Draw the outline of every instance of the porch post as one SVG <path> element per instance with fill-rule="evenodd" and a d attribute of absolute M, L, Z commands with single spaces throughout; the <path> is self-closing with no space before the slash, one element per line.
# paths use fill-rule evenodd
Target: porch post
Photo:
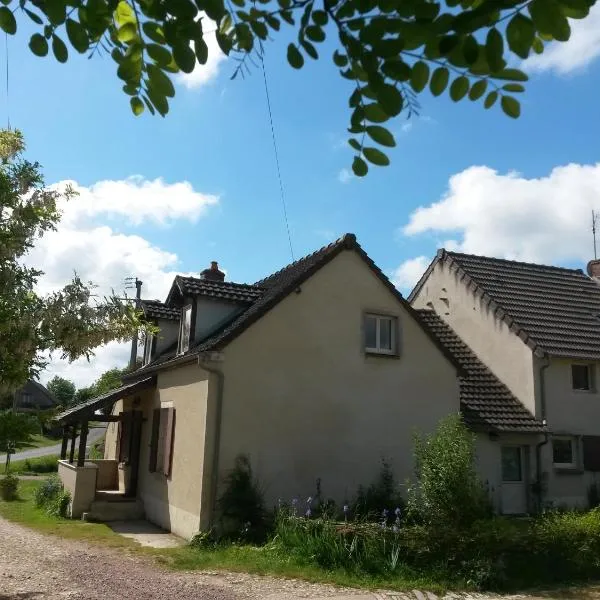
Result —
<path fill-rule="evenodd" d="M 88 431 L 88 421 L 84 421 L 81 426 L 79 445 L 79 450 L 78 457 L 77 466 L 80 467 L 84 466 L 85 462 L 85 455 L 87 439 Z"/>
<path fill-rule="evenodd" d="M 71 441 L 69 459 L 69 464 L 73 464 L 74 460 L 75 450 L 75 442 L 77 435 L 77 429 L 76 425 L 72 425 L 71 437 Z"/>
<path fill-rule="evenodd" d="M 67 455 L 68 439 L 68 428 L 66 425 L 63 427 L 62 436 L 62 441 L 61 452 L 60 454 L 61 460 L 65 460 Z"/>

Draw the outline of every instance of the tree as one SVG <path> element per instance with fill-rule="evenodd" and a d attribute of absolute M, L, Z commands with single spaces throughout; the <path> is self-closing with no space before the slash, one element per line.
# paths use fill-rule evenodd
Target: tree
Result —
<path fill-rule="evenodd" d="M 128 367 L 119 369 L 115 367 L 103 373 L 94 383 L 87 387 L 79 388 L 75 394 L 73 404 L 77 404 L 105 394 L 123 385 L 122 377 L 132 370 Z"/>
<path fill-rule="evenodd" d="M 47 388 L 58 403 L 65 408 L 71 405 L 73 402 L 75 395 L 76 388 L 73 382 L 59 376 L 55 376 L 47 383 Z"/>
<path fill-rule="evenodd" d="M 22 260 L 37 238 L 54 229 L 60 217 L 56 204 L 62 193 L 44 188 L 39 164 L 29 162 L 21 158 L 25 143 L 20 132 L 0 130 L 0 252 L 0 396 L 16 389 L 41 370 L 47 362 L 47 354 L 56 351 L 65 359 L 72 360 L 82 356 L 89 358 L 93 353 L 93 349 L 112 340 L 127 341 L 139 327 L 146 328 L 132 304 L 115 296 L 98 298 L 93 295 L 93 285 L 82 281 L 77 275 L 62 289 L 44 298 L 36 292 L 37 281 L 42 271 L 24 266 Z M 62 195 L 67 199 L 74 195 L 68 188 Z"/>
<path fill-rule="evenodd" d="M 5 472 L 8 472 L 11 454 L 20 448 L 30 445 L 31 441 L 31 436 L 38 432 L 39 426 L 35 419 L 27 414 L 10 411 L 0 411 L 0 451 L 6 454 Z"/>
<path fill-rule="evenodd" d="M 170 76 L 179 71 L 188 73 L 208 59 L 207 35 L 215 33 L 220 50 L 238 61 L 231 78 L 248 73 L 250 65 L 262 60 L 265 42 L 285 24 L 297 28 L 297 41 L 289 44 L 286 57 L 293 68 L 302 68 L 306 58 L 319 59 L 318 48 L 331 30 L 337 35 L 337 46 L 332 58 L 342 77 L 355 83 L 349 101 L 351 111 L 350 144 L 356 152 L 352 169 L 359 176 L 367 174 L 367 162 L 384 166 L 390 162 L 380 148 L 367 145 L 372 142 L 383 147 L 395 145 L 394 136 L 382 124 L 402 113 L 409 115 L 418 110 L 417 95 L 427 88 L 437 97 L 447 89 L 452 100 L 482 100 L 486 109 L 498 102 L 505 114 L 516 119 L 520 113 L 520 104 L 513 94 L 522 93 L 526 74 L 507 66 L 514 55 L 523 60 L 532 53 L 542 53 L 548 41 L 564 42 L 570 38 L 569 19 L 585 19 L 596 0 L 259 0 L 118 0 L 10 0 L 2 0 L 6 6 L 0 7 L 0 27 L 10 35 L 17 31 L 17 19 L 30 18 L 40 29 L 30 37 L 29 49 L 37 56 L 47 56 L 50 48 L 58 62 L 67 62 L 69 53 L 64 37 L 72 48 L 91 57 L 104 51 L 111 55 L 135 116 L 147 110 L 165 116 L 175 92 Z"/>

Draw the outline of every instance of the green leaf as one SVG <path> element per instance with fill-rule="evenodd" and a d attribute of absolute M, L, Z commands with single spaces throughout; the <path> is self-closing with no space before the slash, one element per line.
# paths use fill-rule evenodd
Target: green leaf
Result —
<path fill-rule="evenodd" d="M 376 148 L 372 147 L 363 147 L 363 153 L 366 159 L 373 164 L 380 166 L 386 166 L 390 164 L 389 158 L 383 152 Z"/>
<path fill-rule="evenodd" d="M 514 97 L 510 96 L 502 96 L 501 101 L 501 107 L 505 114 L 511 117 L 517 119 L 520 115 L 520 103 Z"/>
<path fill-rule="evenodd" d="M 402 81 L 400 82 L 408 81 L 411 77 L 412 71 L 408 64 L 399 59 L 393 60 L 386 60 L 381 69 L 385 75 L 396 81 Z"/>
<path fill-rule="evenodd" d="M 482 97 L 486 91 L 487 87 L 487 79 L 482 79 L 475 82 L 469 91 L 469 98 L 471 101 L 475 101 Z"/>
<path fill-rule="evenodd" d="M 198 62 L 202 65 L 206 64 L 208 57 L 208 47 L 204 39 L 194 41 L 195 47 L 195 51 Z"/>
<path fill-rule="evenodd" d="M 510 21 L 507 27 L 506 34 L 509 47 L 515 54 L 524 59 L 528 57 L 535 37 L 535 27 L 533 21 L 521 13 L 517 13 Z"/>
<path fill-rule="evenodd" d="M 395 139 L 392 133 L 387 129 L 383 127 L 375 125 L 371 125 L 366 128 L 367 134 L 377 143 L 384 146 L 390 147 L 394 147 L 396 143 Z"/>
<path fill-rule="evenodd" d="M 69 18 L 66 21 L 66 25 L 65 25 L 68 38 L 71 44 L 77 52 L 84 53 L 89 49 L 89 39 L 85 29 L 79 22 Z"/>
<path fill-rule="evenodd" d="M 469 90 L 469 79 L 465 76 L 461 76 L 456 78 L 453 82 L 450 87 L 450 96 L 453 101 L 457 102 L 461 100 L 466 95 Z"/>
<path fill-rule="evenodd" d="M 410 81 L 412 87 L 416 92 L 420 92 L 424 89 L 428 82 L 429 78 L 429 68 L 427 64 L 422 61 L 418 61 L 413 65 L 411 74 Z"/>
<path fill-rule="evenodd" d="M 142 114 L 144 110 L 144 104 L 140 98 L 136 96 L 130 99 L 130 103 L 132 111 L 136 117 Z"/>
<path fill-rule="evenodd" d="M 68 51 L 66 46 L 61 38 L 54 34 L 52 37 L 52 48 L 54 55 L 58 62 L 62 63 L 66 63 L 68 59 Z"/>
<path fill-rule="evenodd" d="M 543 34 L 551 35 L 555 40 L 562 41 L 567 41 L 570 36 L 570 28 L 568 20 L 561 10 L 559 3 L 555 0 L 534 0 L 528 5 L 528 9 L 536 29 Z"/>
<path fill-rule="evenodd" d="M 487 109 L 491 108 L 495 103 L 497 100 L 498 96 L 498 92 L 496 91 L 491 91 L 487 96 L 484 102 L 484 108 Z"/>
<path fill-rule="evenodd" d="M 333 55 L 333 59 L 334 63 L 337 67 L 341 68 L 345 67 L 348 63 L 348 59 L 346 55 L 341 53 L 337 50 L 335 50 Z"/>
<path fill-rule="evenodd" d="M 23 8 L 24 11 L 29 17 L 32 21 L 39 25 L 43 25 L 43 20 L 35 13 L 27 8 Z"/>
<path fill-rule="evenodd" d="M 29 46 L 32 52 L 37 56 L 43 57 L 47 55 L 48 51 L 48 44 L 46 39 L 42 34 L 37 33 L 32 35 L 29 42 Z"/>
<path fill-rule="evenodd" d="M 126 24 L 131 23 L 135 24 L 137 21 L 133 9 L 129 3 L 124 0 L 120 0 L 114 13 L 114 18 L 116 23 L 119 28 Z"/>
<path fill-rule="evenodd" d="M 148 109 L 151 114 L 155 116 L 155 109 L 148 97 L 146 95 L 142 95 L 142 99 L 145 105 Z"/>
<path fill-rule="evenodd" d="M 357 139 L 355 138 L 350 138 L 348 141 L 349 145 L 354 149 L 360 152 L 361 150 L 361 146 Z"/>
<path fill-rule="evenodd" d="M 315 60 L 317 60 L 319 56 L 317 51 L 314 45 L 307 40 L 305 39 L 301 39 L 300 44 L 308 55 Z"/>
<path fill-rule="evenodd" d="M 326 36 L 322 28 L 316 25 L 306 27 L 305 32 L 307 37 L 311 40 L 315 42 L 323 42 Z"/>
<path fill-rule="evenodd" d="M 366 162 L 360 157 L 356 156 L 353 161 L 352 168 L 354 174 L 358 177 L 363 177 L 367 174 L 368 170 L 368 166 Z"/>
<path fill-rule="evenodd" d="M 504 64 L 503 60 L 504 46 L 503 37 L 496 28 L 491 28 L 488 33 L 486 39 L 485 52 L 486 58 L 492 72 L 498 71 L 502 69 Z"/>
<path fill-rule="evenodd" d="M 385 111 L 390 117 L 397 116 L 402 111 L 403 105 L 403 98 L 401 92 L 394 86 L 387 84 L 383 84 L 376 92 L 378 101 Z"/>
<path fill-rule="evenodd" d="M 543 42 L 539 37 L 535 37 L 533 41 L 532 46 L 533 51 L 537 54 L 541 54 L 544 50 L 544 46 Z"/>
<path fill-rule="evenodd" d="M 160 115 L 164 117 L 169 111 L 169 106 L 167 98 L 158 92 L 152 87 L 148 87 L 147 91 L 149 99 Z"/>
<path fill-rule="evenodd" d="M 510 83 L 502 86 L 502 89 L 509 92 L 516 93 L 521 93 L 525 91 L 525 87 L 521 84 L 517 83 Z"/>
<path fill-rule="evenodd" d="M 441 55 L 444 56 L 450 53 L 457 47 L 460 42 L 460 36 L 453 34 L 445 36 L 440 40 L 438 48 Z"/>
<path fill-rule="evenodd" d="M 51 24 L 55 26 L 62 24 L 66 18 L 66 4 L 64 0 L 54 0 L 50 2 L 45 2 L 43 9 Z"/>
<path fill-rule="evenodd" d="M 184 42 L 173 47 L 173 57 L 178 67 L 185 73 L 190 73 L 194 70 L 196 63 L 196 56 L 190 45 Z"/>
<path fill-rule="evenodd" d="M 494 78 L 499 79 L 515 81 L 522 81 L 520 82 L 528 81 L 528 75 L 521 71 L 517 69 L 511 68 L 506 68 L 499 72 L 493 74 Z"/>
<path fill-rule="evenodd" d="M 125 43 L 130 43 L 138 37 L 138 33 L 137 28 L 135 23 L 129 22 L 119 28 L 117 32 L 117 38 L 120 42 Z"/>
<path fill-rule="evenodd" d="M 150 58 L 156 62 L 160 67 L 166 66 L 170 64 L 172 60 L 172 56 L 169 50 L 165 47 L 158 44 L 149 44 L 146 46 L 146 50 Z"/>
<path fill-rule="evenodd" d="M 322 10 L 314 10 L 312 13 L 312 18 L 315 24 L 320 25 L 318 26 L 323 26 L 327 25 L 328 21 L 328 13 Z"/>
<path fill-rule="evenodd" d="M 293 68 L 298 69 L 302 68 L 304 64 L 304 59 L 302 55 L 298 49 L 294 44 L 290 43 L 288 46 L 287 54 L 287 58 L 288 62 Z"/>
<path fill-rule="evenodd" d="M 389 120 L 389 116 L 381 106 L 377 103 L 372 103 L 364 106 L 364 117 L 368 120 L 375 123 L 381 123 Z"/>
<path fill-rule="evenodd" d="M 147 72 L 151 83 L 151 87 L 161 94 L 167 97 L 174 97 L 175 93 L 173 84 L 168 76 L 158 67 L 149 63 L 147 66 Z"/>
<path fill-rule="evenodd" d="M 464 41 L 462 46 L 462 50 L 463 56 L 466 62 L 470 65 L 474 64 L 477 60 L 479 55 L 479 45 L 477 41 L 473 35 L 468 35 Z"/>
<path fill-rule="evenodd" d="M 0 9 L 0 27 L 6 34 L 12 35 L 16 33 L 17 27 L 16 21 L 14 16 L 11 10 L 5 6 L 1 6 Z"/>
<path fill-rule="evenodd" d="M 430 90 L 432 94 L 437 97 L 443 93 L 447 86 L 449 79 L 449 70 L 445 67 L 438 67 L 433 73 L 430 82 Z"/>
<path fill-rule="evenodd" d="M 158 23 L 151 21 L 147 21 L 142 24 L 142 28 L 145 35 L 154 42 L 158 44 L 164 44 L 166 40 L 162 29 Z"/>
<path fill-rule="evenodd" d="M 268 36 L 268 29 L 264 22 L 260 21 L 252 20 L 254 21 L 249 22 L 253 32 L 262 40 L 266 40 Z"/>

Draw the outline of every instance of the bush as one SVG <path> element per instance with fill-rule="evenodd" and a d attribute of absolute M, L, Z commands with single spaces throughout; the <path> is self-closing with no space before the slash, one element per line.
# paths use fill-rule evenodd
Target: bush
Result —
<path fill-rule="evenodd" d="M 386 514 L 392 515 L 399 509 L 402 514 L 405 503 L 396 484 L 391 466 L 389 462 L 383 459 L 381 465 L 380 473 L 377 480 L 367 487 L 359 486 L 356 497 L 352 503 L 351 511 L 353 516 L 359 516 L 366 519 L 376 520 Z"/>
<path fill-rule="evenodd" d="M 265 539 L 268 529 L 268 516 L 264 502 L 263 494 L 253 474 L 249 458 L 243 454 L 236 458 L 234 467 L 225 478 L 225 489 L 218 501 L 218 506 L 220 527 L 219 536 L 224 538 L 258 542 Z"/>
<path fill-rule="evenodd" d="M 30 473 L 49 473 L 58 471 L 58 460 L 56 456 L 45 456 L 31 459 L 25 459 L 23 465 L 23 471 Z"/>
<path fill-rule="evenodd" d="M 0 498 L 5 501 L 15 501 L 18 497 L 18 487 L 19 481 L 17 477 L 9 473 L 0 479 Z"/>
<path fill-rule="evenodd" d="M 442 420 L 434 433 L 428 436 L 415 436 L 416 483 L 409 487 L 409 513 L 422 522 L 431 525 L 445 525 L 466 526 L 477 520 L 492 516 L 492 508 L 487 491 L 478 477 L 475 468 L 475 435 L 468 431 L 460 416 L 456 415 Z"/>
<path fill-rule="evenodd" d="M 68 511 L 71 498 L 69 492 L 64 490 L 62 483 L 58 477 L 54 476 L 46 479 L 36 490 L 34 498 L 36 507 L 45 509 L 48 514 L 58 517 L 67 517 Z"/>

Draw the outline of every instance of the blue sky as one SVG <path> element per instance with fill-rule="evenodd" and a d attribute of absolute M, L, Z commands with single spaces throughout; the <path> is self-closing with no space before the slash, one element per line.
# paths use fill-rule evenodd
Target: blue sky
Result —
<path fill-rule="evenodd" d="M 599 121 L 596 94 L 600 77 L 600 15 L 596 9 L 586 22 L 575 24 L 573 39 L 527 65 L 532 77 L 522 101 L 522 117 L 513 122 L 496 107 L 489 111 L 466 100 L 458 104 L 422 94 L 421 116 L 407 121 L 401 116 L 392 126 L 399 146 L 391 152 L 392 166 L 372 169 L 362 181 L 348 176 L 353 155 L 346 143 L 348 82 L 340 78 L 330 60 L 331 48 L 324 45 L 320 62 L 308 62 L 299 73 L 286 65 L 286 34 L 267 45 L 266 64 L 294 251 L 297 258 L 351 230 L 373 259 L 406 292 L 441 244 L 465 251 L 582 267 L 592 251 L 589 215 L 593 207 L 600 208 Z M 168 118 L 132 115 L 109 57 L 88 59 L 76 56 L 65 65 L 29 54 L 25 30 L 9 40 L 10 121 L 25 133 L 29 156 L 42 164 L 48 184 L 71 180 L 84 193 L 65 210 L 65 227 L 39 245 L 32 257 L 47 271 L 43 290 L 62 284 L 74 269 L 106 289 L 119 286 L 123 277 L 139 273 L 146 282 L 146 295 L 161 298 L 174 272 L 197 272 L 216 259 L 234 281 L 254 281 L 291 261 L 283 219 L 262 75 L 258 68 L 246 79 L 229 80 L 234 64 L 224 60 L 211 64 L 201 85 L 180 82 Z M 96 363 L 70 366 L 55 363 L 53 369 L 84 383 L 127 354 L 113 347 L 99 353 Z M 8 116 L 4 85 L 0 94 L 0 120 Z"/>

